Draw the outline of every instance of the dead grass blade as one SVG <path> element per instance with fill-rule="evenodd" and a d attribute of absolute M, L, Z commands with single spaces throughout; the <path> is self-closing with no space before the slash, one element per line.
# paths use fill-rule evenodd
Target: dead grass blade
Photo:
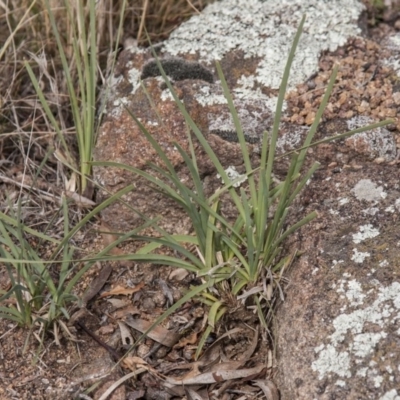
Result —
<path fill-rule="evenodd" d="M 17 27 L 11 33 L 4 44 L 3 45 L 0 49 L 0 60 L 1 60 L 10 44 L 13 40 L 15 36 L 24 24 L 25 24 L 32 9 L 36 3 L 36 0 L 33 0 L 30 5 L 28 9 L 25 12 L 23 16 L 18 23 Z M 10 11 L 3 3 L 3 8 L 5 9 L 6 13 L 6 14 L 11 12 Z"/>
<path fill-rule="evenodd" d="M 198 385 L 218 383 L 229 380 L 248 378 L 260 374 L 265 367 L 264 365 L 258 365 L 252 368 L 240 369 L 235 369 L 236 365 L 232 364 L 231 363 L 232 369 L 229 367 L 230 363 L 226 363 L 225 367 L 228 369 L 224 370 L 219 369 L 219 371 L 203 373 L 196 376 L 182 379 L 178 379 L 170 377 L 166 377 L 166 383 L 179 386 L 184 385 Z"/>

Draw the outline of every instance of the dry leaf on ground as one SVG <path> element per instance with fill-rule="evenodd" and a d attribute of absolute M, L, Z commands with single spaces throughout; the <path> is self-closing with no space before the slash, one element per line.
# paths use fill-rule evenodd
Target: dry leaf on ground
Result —
<path fill-rule="evenodd" d="M 264 365 L 258 365 L 252 368 L 235 370 L 221 370 L 217 372 L 209 372 L 201 374 L 196 376 L 181 380 L 169 377 L 166 378 L 166 383 L 174 385 L 187 385 L 210 384 L 235 379 L 242 378 L 246 378 L 250 377 L 254 375 L 258 375 L 265 367 Z"/>
<path fill-rule="evenodd" d="M 254 384 L 261 388 L 261 389 L 266 397 L 267 400 L 279 400 L 279 393 L 277 388 L 275 384 L 270 380 L 256 380 L 255 379 Z"/>
<path fill-rule="evenodd" d="M 147 337 L 167 347 L 172 347 L 179 341 L 180 335 L 159 325 L 155 326 L 148 334 L 147 332 Z M 131 316 L 127 316 L 125 320 L 126 324 L 140 332 L 143 333 L 152 325 L 152 322 L 141 319 L 135 319 Z"/>
<path fill-rule="evenodd" d="M 144 287 L 144 283 L 143 282 L 133 288 L 126 288 L 120 285 L 119 285 L 115 287 L 111 290 L 107 292 L 102 293 L 99 297 L 102 298 L 109 296 L 116 295 L 129 295 L 137 292 L 143 288 Z"/>

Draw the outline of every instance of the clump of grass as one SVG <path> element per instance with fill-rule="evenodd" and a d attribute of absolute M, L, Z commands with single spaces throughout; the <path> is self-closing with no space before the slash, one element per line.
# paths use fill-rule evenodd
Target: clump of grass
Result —
<path fill-rule="evenodd" d="M 86 271 L 114 247 L 153 222 L 149 221 L 108 246 L 93 258 L 84 260 L 74 259 L 76 249 L 69 242 L 99 211 L 133 188 L 127 187 L 87 214 L 71 229 L 66 196 L 49 196 L 52 200 L 59 199 L 64 227 L 60 240 L 54 239 L 55 233 L 50 221 L 45 221 L 47 234 L 27 226 L 26 212 L 23 208 L 22 192 L 26 189 L 33 198 L 32 186 L 37 184 L 39 175 L 48 176 L 70 192 L 75 190 L 76 181 L 81 192 L 89 193 L 92 152 L 100 122 L 96 117 L 102 110 L 96 110 L 97 103 L 106 104 L 103 98 L 98 99 L 99 83 L 106 84 L 106 77 L 112 72 L 118 46 L 122 40 L 122 26 L 140 42 L 146 29 L 154 41 L 164 39 L 176 25 L 211 2 L 179 0 L 172 3 L 168 0 L 145 0 L 127 4 L 126 0 L 111 1 L 107 0 L 80 2 L 82 1 L 19 0 L 12 3 L 0 3 L 0 9 L 5 10 L 0 16 L 0 104 L 1 115 L 0 124 L 1 141 L 11 138 L 5 157 L 11 154 L 21 154 L 12 159 L 27 166 L 27 175 L 33 174 L 30 184 L 22 182 L 16 205 L 11 202 L 18 196 L 5 194 L 1 201 L 9 201 L 9 207 L 1 205 L 8 213 L 0 212 L 0 263 L 7 271 L 11 287 L 0 291 L 0 318 L 10 319 L 22 326 L 31 328 L 39 325 L 43 332 L 53 327 L 56 334 L 63 318 L 69 318 L 70 307 L 80 299 L 73 293 L 76 284 Z M 42 257 L 43 249 L 48 242 L 56 247 L 49 257 Z M 39 166 L 28 155 L 33 152 L 45 154 Z M 57 160 L 70 169 L 68 173 L 61 169 L 53 169 Z M 8 184 L 14 180 L 0 176 Z M 78 158 L 75 153 L 75 143 L 78 143 Z M 27 54 L 31 57 L 25 62 L 21 62 Z M 40 102 L 32 91 L 32 83 Z M 76 142 L 70 139 L 75 132 Z M 55 130 L 58 140 L 53 140 Z M 19 145 L 13 148 L 13 140 Z"/>
<path fill-rule="evenodd" d="M 61 173 L 66 175 L 62 182 L 70 190 L 84 192 L 88 184 L 86 195 L 90 195 L 90 161 L 100 121 L 95 117 L 102 114 L 99 109 L 107 93 L 99 93 L 101 85 L 105 86 L 114 64 L 117 50 L 123 43 L 122 31 L 125 37 L 132 37 L 142 44 L 145 40 L 145 29 L 155 42 L 165 39 L 176 26 L 209 4 L 212 0 L 179 0 L 172 2 L 168 0 L 136 0 L 128 4 L 126 0 L 73 1 L 59 0 L 17 0 L 13 2 L 0 2 L 0 126 L 1 140 L 9 139 L 6 154 L 12 153 L 16 144 L 20 147 L 32 146 L 35 151 L 54 153 L 60 164 L 70 166 L 64 170 L 59 166 L 55 173 Z M 37 102 L 36 89 L 41 101 Z"/>
<path fill-rule="evenodd" d="M 295 255 L 284 255 L 283 246 L 285 239 L 317 216 L 314 211 L 291 226 L 286 227 L 288 214 L 291 206 L 319 165 L 316 161 L 308 170 L 303 171 L 304 163 L 308 148 L 315 144 L 344 137 L 381 126 L 391 121 L 384 121 L 312 144 L 313 139 L 333 88 L 337 72 L 335 68 L 314 121 L 301 148 L 290 154 L 291 160 L 285 179 L 277 184 L 273 179 L 273 169 L 277 158 L 276 147 L 285 93 L 292 63 L 304 22 L 303 18 L 293 42 L 280 87 L 274 121 L 271 134 L 264 132 L 259 168 L 253 169 L 243 131 L 221 68 L 217 62 L 217 69 L 235 126 L 245 166 L 248 193 L 242 188 L 234 187 L 242 182 L 243 176 L 231 180 L 205 138 L 188 113 L 176 94 L 155 53 L 158 67 L 188 126 L 211 160 L 225 185 L 211 196 L 206 198 L 199 172 L 192 139 L 189 133 L 190 154 L 186 153 L 179 144 L 175 145 L 190 172 L 193 190 L 181 182 L 177 173 L 162 148 L 136 117 L 128 111 L 164 164 L 164 169 L 152 163 L 148 164 L 161 179 L 131 166 L 110 162 L 97 162 L 93 165 L 120 167 L 143 177 L 159 191 L 173 200 L 187 213 L 192 223 L 194 235 L 171 235 L 157 227 L 161 237 L 132 236 L 137 240 L 148 242 L 139 253 L 128 256 L 137 261 L 150 261 L 155 264 L 178 266 L 195 273 L 203 281 L 202 285 L 191 288 L 185 296 L 155 321 L 154 326 L 173 312 L 188 299 L 196 297 L 209 306 L 208 325 L 199 343 L 195 358 L 199 356 L 206 339 L 217 323 L 232 306 L 232 300 L 238 304 L 242 300 L 257 311 L 261 323 L 267 328 L 272 317 L 271 302 L 271 292 L 277 289 L 282 271 Z M 233 222 L 228 221 L 221 212 L 222 193 L 228 193 L 236 208 L 238 218 Z M 151 253 L 157 248 L 163 246 L 179 253 L 181 258 Z M 196 255 L 186 249 L 188 244 L 196 247 Z"/>
<path fill-rule="evenodd" d="M 37 184 L 38 175 L 48 169 L 49 159 L 54 153 L 61 163 L 70 167 L 71 174 L 61 180 L 72 197 L 82 203 L 82 197 L 73 197 L 76 181 L 81 193 L 85 192 L 90 178 L 90 161 L 97 131 L 100 121 L 96 119 L 96 100 L 99 67 L 98 63 L 101 38 L 96 28 L 104 24 L 105 10 L 100 9 L 104 1 L 73 2 L 63 1 L 65 14 L 53 9 L 57 4 L 48 0 L 31 2 L 19 23 L 17 16 L 18 9 L 6 9 L 6 19 L 11 32 L 9 37 L 0 50 L 0 57 L 10 58 L 13 50 L 15 58 L 14 64 L 20 66 L 16 50 L 24 31 L 30 31 L 29 37 L 41 32 L 43 42 L 46 35 L 49 40 L 55 37 L 56 47 L 52 49 L 49 43 L 44 46 L 45 50 L 39 55 L 30 52 L 31 60 L 23 63 L 40 100 L 42 108 L 32 100 L 34 120 L 46 119 L 48 131 L 55 132 L 62 145 L 60 149 L 47 151 L 39 167 L 24 154 L 24 164 L 32 164 L 37 171 L 31 181 L 31 185 L 20 183 L 21 191 L 16 205 L 11 203 L 15 196 L 9 196 L 8 215 L 0 212 L 0 263 L 7 271 L 11 287 L 0 292 L 0 318 L 10 319 L 22 326 L 32 328 L 39 325 L 43 333 L 52 327 L 57 339 L 58 326 L 65 327 L 60 320 L 70 317 L 68 308 L 79 299 L 72 293 L 78 281 L 94 262 L 84 262 L 73 258 L 76 248 L 69 243 L 72 236 L 106 205 L 102 204 L 89 213 L 71 229 L 66 196 L 48 196 L 53 200 L 58 197 L 62 203 L 61 218 L 64 222 L 63 239 L 55 240 L 50 236 L 28 227 L 22 222 L 27 213 L 22 208 L 22 188 L 30 190 L 30 195 L 35 193 L 31 188 Z M 72 122 L 64 114 L 62 104 L 66 104 L 62 94 L 66 84 L 79 151 L 79 162 L 75 162 L 74 146 L 68 138 L 68 128 Z M 15 129 L 23 142 L 24 132 L 18 121 L 19 112 L 13 108 Z M 48 242 L 55 244 L 56 248 L 46 259 L 41 255 Z M 34 140 L 39 123 L 31 128 L 30 141 Z M 54 57 L 50 68 L 48 60 L 52 51 L 60 58 Z M 118 44 L 123 20 L 121 17 L 116 40 Z M 120 12 L 123 16 L 126 1 L 122 0 Z M 33 49 L 43 45 L 39 37 Z M 59 147 L 49 139 L 47 147 Z M 52 235 L 51 221 L 47 221 L 47 229 Z M 11 97 L 14 93 L 10 89 L 7 94 Z M 12 85 L 18 82 L 14 75 Z M 53 93 L 46 92 L 49 85 Z M 31 246 L 32 237 L 36 244 Z M 22 142 L 21 149 L 26 148 Z"/>
<path fill-rule="evenodd" d="M 93 150 L 99 122 L 96 118 L 96 94 L 98 75 L 97 32 L 96 1 L 90 0 L 86 8 L 82 2 L 71 3 L 64 0 L 68 24 L 71 30 L 72 40 L 72 63 L 68 62 L 67 56 L 54 14 L 48 0 L 45 1 L 52 31 L 55 37 L 69 96 L 79 152 L 79 165 L 75 165 L 74 159 L 65 140 L 63 132 L 52 112 L 36 77 L 29 63 L 25 64 L 32 82 L 47 116 L 61 143 L 66 156 L 63 161 L 74 171 L 79 170 L 80 186 L 80 193 L 85 193 L 88 182 L 87 178 L 91 176 L 91 168 L 89 163 L 92 159 Z M 74 84 L 77 79 L 78 85 Z M 122 11 L 125 7 L 125 2 Z"/>
<path fill-rule="evenodd" d="M 44 234 L 30 230 L 29 233 L 39 241 L 39 246 L 32 246 L 30 242 L 26 237 L 26 232 L 20 220 L 21 206 L 18 210 L 9 220 L 0 214 L 0 257 L 7 270 L 11 285 L 10 289 L 6 291 L 1 291 L 0 303 L 9 300 L 10 305 L 0 307 L 0 318 L 10 319 L 22 326 L 30 328 L 37 324 L 42 326 L 46 330 L 62 315 L 68 318 L 67 304 L 76 299 L 72 294 L 72 285 L 66 285 L 66 279 L 70 277 L 71 269 L 71 262 L 74 249 L 67 242 L 62 247 L 62 261 L 56 281 L 51 273 L 51 262 L 56 262 L 58 256 L 56 252 L 50 259 L 50 265 L 42 259 L 36 247 L 41 248 L 40 244 L 52 239 Z M 63 205 L 64 223 L 64 233 L 68 233 L 69 225 L 67 204 L 65 200 Z"/>
<path fill-rule="evenodd" d="M 68 331 L 59 318 L 70 319 L 69 308 L 81 300 L 74 293 L 75 285 L 89 269 L 106 254 L 121 242 L 115 241 L 95 256 L 84 259 L 74 259 L 77 248 L 71 245 L 71 240 L 78 231 L 83 229 L 88 222 L 102 210 L 125 194 L 132 190 L 134 186 L 128 186 L 114 195 L 91 211 L 77 224 L 71 229 L 68 214 L 68 202 L 64 196 L 63 200 L 61 217 L 64 224 L 63 236 L 61 240 L 56 240 L 49 236 L 26 226 L 20 222 L 21 207 L 20 203 L 15 215 L 8 216 L 0 212 L 0 263 L 3 263 L 7 271 L 11 286 L 8 290 L 0 290 L 0 318 L 8 319 L 17 323 L 21 326 L 29 328 L 40 326 L 43 333 L 53 327 L 57 339 L 58 323 L 67 333 Z M 53 250 L 51 255 L 45 259 L 40 255 L 46 241 L 52 243 Z M 35 239 L 36 245 L 32 246 L 26 235 Z M 139 227 L 131 233 L 137 234 L 143 227 Z M 126 241 L 126 235 L 121 238 Z M 152 223 L 148 222 L 144 227 Z"/>

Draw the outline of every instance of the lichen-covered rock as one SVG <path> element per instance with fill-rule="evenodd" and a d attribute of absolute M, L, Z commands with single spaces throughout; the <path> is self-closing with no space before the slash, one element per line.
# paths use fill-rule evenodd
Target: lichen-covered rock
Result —
<path fill-rule="evenodd" d="M 177 29 L 168 40 L 156 47 L 157 54 L 177 94 L 226 168 L 233 167 L 241 174 L 244 168 L 235 130 L 213 61 L 219 60 L 225 75 L 256 167 L 258 161 L 260 140 L 265 130 L 270 130 L 278 91 L 289 49 L 301 17 L 305 12 L 308 18 L 293 65 L 277 147 L 279 154 L 300 147 L 315 116 L 334 65 L 340 66 L 337 80 L 316 139 L 321 139 L 390 117 L 394 119 L 391 125 L 335 142 L 324 143 L 309 150 L 309 161 L 318 160 L 322 164 L 293 210 L 291 217 L 294 222 L 308 211 L 317 210 L 320 217 L 292 238 L 292 245 L 306 251 L 292 266 L 285 301 L 277 313 L 278 381 L 283 400 L 301 399 L 395 399 L 400 395 L 399 366 L 400 268 L 397 260 L 399 238 L 396 229 L 400 207 L 400 193 L 398 165 L 400 95 L 398 81 L 400 40 L 392 27 L 385 25 L 366 38 L 362 3 L 355 0 L 269 0 L 224 0 L 211 5 Z M 174 142 L 188 150 L 188 129 L 157 69 L 151 50 L 138 48 L 132 41 L 120 54 L 107 107 L 95 152 L 95 160 L 116 161 L 149 171 L 148 162 L 162 165 L 155 152 L 124 108 L 129 108 L 164 149 L 182 180 L 190 185 L 189 175 Z M 161 226 L 172 232 L 190 231 L 190 222 L 176 204 L 130 173 L 112 168 L 95 168 L 96 179 L 105 188 L 97 194 L 100 201 L 133 181 L 136 189 L 124 197 L 125 202 L 149 217 L 162 216 Z M 102 213 L 102 217 L 113 229 L 126 231 L 139 225 L 141 218 L 125 205 L 114 204 Z M 212 194 L 221 184 L 213 165 L 195 140 L 195 149 L 206 194 Z M 276 164 L 275 174 L 284 177 L 288 161 L 283 159 Z M 235 211 L 225 205 L 228 216 Z"/>
<path fill-rule="evenodd" d="M 358 169 L 350 169 L 337 172 L 333 170 L 318 174 L 312 180 L 307 191 L 309 209 L 318 210 L 319 218 L 302 233 L 303 256 L 292 265 L 286 299 L 276 315 L 279 327 L 277 336 L 278 358 L 278 380 L 283 399 L 396 399 L 400 392 L 399 348 L 400 288 L 399 239 L 398 229 L 400 206 L 400 187 L 398 181 L 398 166 L 384 166 L 365 163 Z"/>
<path fill-rule="evenodd" d="M 357 24 L 364 7 L 357 1 L 336 0 L 329 8 L 324 2 L 306 1 L 292 1 L 274 2 L 226 0 L 207 7 L 202 14 L 194 17 L 175 31 L 167 41 L 157 47 L 157 52 L 162 61 L 163 67 L 171 79 L 178 95 L 226 167 L 235 166 L 241 172 L 243 167 L 234 126 L 214 65 L 215 59 L 220 61 L 230 88 L 248 142 L 254 145 L 255 152 L 264 131 L 270 129 L 277 94 L 288 52 L 298 25 L 304 12 L 309 15 L 294 63 L 290 80 L 290 88 L 302 82 L 318 70 L 318 54 L 325 49 L 334 50 L 349 38 L 362 32 Z M 124 108 L 128 107 L 160 143 L 181 175 L 183 181 L 189 180 L 174 142 L 178 142 L 187 151 L 187 130 L 185 122 L 162 79 L 149 49 L 140 49 L 133 44 L 127 46 L 120 56 L 114 77 L 111 96 L 95 151 L 95 159 L 100 160 L 111 160 L 146 169 L 148 161 L 158 162 L 155 153 Z M 134 177 L 138 189 L 125 197 L 125 201 L 141 211 L 153 216 L 162 213 L 165 227 L 171 230 L 187 230 L 187 222 L 173 203 L 153 191 L 141 181 Z M 133 180 L 131 174 L 114 169 L 95 168 L 95 176 L 107 191 L 99 191 L 98 200 L 103 199 Z M 115 228 L 126 230 L 138 224 L 141 219 L 126 206 L 114 205 L 105 210 L 102 217 Z M 198 154 L 201 171 L 208 183 L 208 193 L 213 192 L 220 183 L 215 177 L 215 170 L 200 149 Z M 299 127 L 297 131 L 305 133 L 303 127 Z M 329 17 L 331 26 L 325 24 Z"/>

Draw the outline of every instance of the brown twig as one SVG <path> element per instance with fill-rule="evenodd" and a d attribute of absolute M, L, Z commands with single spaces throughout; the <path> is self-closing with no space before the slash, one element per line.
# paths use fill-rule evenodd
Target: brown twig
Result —
<path fill-rule="evenodd" d="M 118 362 L 119 361 L 121 357 L 116 350 L 102 341 L 92 332 L 80 321 L 76 321 L 74 324 L 76 328 L 77 326 L 87 333 L 90 337 L 94 340 L 102 347 L 108 351 L 114 360 L 114 361 Z"/>

